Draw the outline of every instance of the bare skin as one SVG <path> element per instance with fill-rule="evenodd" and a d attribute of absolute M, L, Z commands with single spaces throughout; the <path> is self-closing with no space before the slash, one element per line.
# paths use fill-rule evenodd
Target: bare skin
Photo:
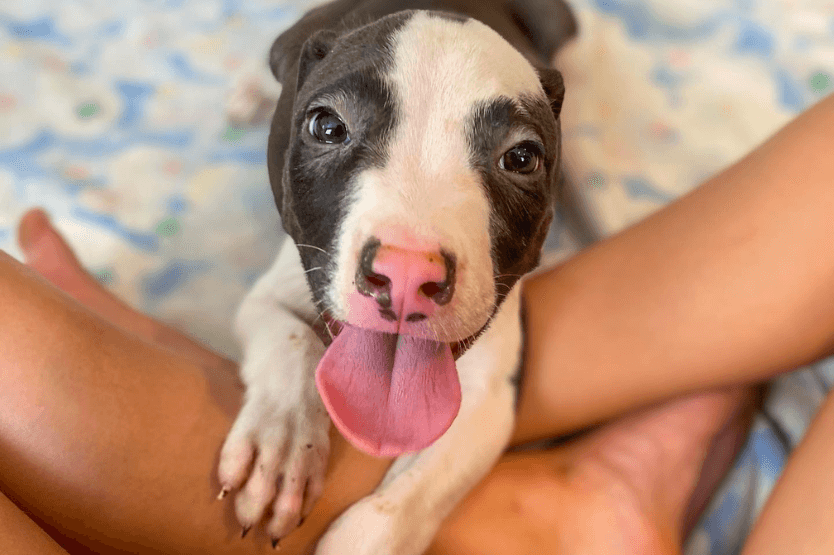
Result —
<path fill-rule="evenodd" d="M 810 108 L 755 151 L 679 201 L 623 233 L 580 254 L 568 264 L 528 282 L 526 294 L 537 302 L 529 305 L 529 365 L 533 368 L 561 368 L 563 372 L 542 372 L 534 384 L 526 383 L 519 421 L 535 425 L 518 431 L 519 437 L 531 437 L 613 415 L 638 403 L 649 403 L 702 388 L 756 382 L 834 353 L 834 195 L 834 162 L 831 130 L 834 126 L 834 95 Z M 745 546 L 744 555 L 799 553 L 810 555 L 834 552 L 834 482 L 830 470 L 834 465 L 834 396 L 830 395 L 800 446 L 794 453 Z M 588 353 L 581 366 L 568 365 L 578 349 Z M 597 396 L 592 406 L 584 401 L 592 391 Z"/>
<path fill-rule="evenodd" d="M 829 553 L 834 549 L 834 507 L 831 500 L 834 496 L 834 480 L 831 470 L 834 465 L 834 446 L 831 439 L 834 434 L 834 396 L 830 395 L 812 424 L 804 440 L 792 455 L 788 464 L 745 546 L 742 555 L 779 555 L 787 553 L 807 554 L 811 555 Z"/>
<path fill-rule="evenodd" d="M 818 358 L 834 349 L 834 218 L 834 166 L 829 129 L 834 125 L 834 98 L 828 98 L 793 122 L 756 151 L 685 198 L 638 225 L 526 283 L 529 334 L 526 373 L 514 442 L 576 430 L 640 408 L 556 450 L 508 455 L 450 517 L 432 549 L 432 553 L 680 553 L 680 541 L 738 445 L 755 396 L 742 387 Z M 68 548 L 78 550 L 68 536 L 99 552 L 118 549 L 163 553 L 248 553 L 268 550 L 268 540 L 255 531 L 241 543 L 227 504 L 213 501 L 218 487 L 212 480 L 217 450 L 239 404 L 240 390 L 230 364 L 169 329 L 121 306 L 84 274 L 57 236 L 32 214 L 24 222 L 24 248 L 30 265 L 87 305 L 84 309 L 7 257 L 0 256 L 0 386 L 0 489 L 16 502 L 0 504 L 4 512 L 24 508 Z M 829 553 L 833 550 L 831 502 L 834 485 L 827 477 L 833 460 L 830 400 L 765 510 L 745 555 L 768 553 Z M 389 462 L 365 457 L 336 437 L 325 496 L 302 527 L 281 542 L 284 552 L 305 554 L 329 521 L 347 504 L 371 491 Z M 12 542 L 40 541 L 23 525 Z"/>
<path fill-rule="evenodd" d="M 70 295 L 87 300 L 92 309 L 126 324 L 129 333 L 76 303 L 3 254 L 0 260 L 0 310 L 10 317 L 0 320 L 2 375 L 0 431 L 0 488 L 52 532 L 104 553 L 125 550 L 161 553 L 242 553 L 262 551 L 269 542 L 255 531 L 242 542 L 229 504 L 214 500 L 220 487 L 213 480 L 218 449 L 236 413 L 242 392 L 232 365 L 166 327 L 135 313 L 105 292 L 79 268 L 64 242 L 47 226 L 45 242 L 28 243 L 26 225 L 32 222 L 43 231 L 46 221 L 37 213 L 24 219 L 23 243 L 29 261 L 37 268 L 43 263 L 46 277 L 66 285 Z M 335 437 L 329 494 L 305 525 L 305 533 L 288 540 L 287 551 L 300 553 L 331 517 L 373 487 L 388 465 L 349 449 Z M 344 475 L 346 469 L 365 468 L 368 474 Z"/>
<path fill-rule="evenodd" d="M 0 546 L 5 555 L 28 555 L 35 553 L 46 555 L 52 555 L 66 553 L 46 532 L 37 525 L 4 495 L 0 492 Z"/>
<path fill-rule="evenodd" d="M 4 365 L 2 398 L 8 418 L 0 420 L 0 485 L 70 552 L 243 553 L 268 551 L 270 541 L 256 529 L 242 541 L 228 504 L 214 499 L 219 487 L 213 480 L 217 450 L 236 412 L 241 392 L 231 364 L 172 329 L 133 311 L 101 288 L 80 266 L 68 247 L 39 212 L 29 213 L 22 222 L 21 241 L 29 265 L 88 308 L 82 308 L 6 256 L 0 257 L 0 296 L 13 319 L 5 319 L 0 331 L 14 349 L 0 353 Z M 702 394 L 636 413 L 556 450 L 507 455 L 488 479 L 470 495 L 440 533 L 431 553 L 528 553 L 535 549 L 609 553 L 612 545 L 633 546 L 633 553 L 676 553 L 706 495 L 694 491 L 709 492 L 728 465 L 743 435 L 755 397 L 746 390 L 737 389 Z M 307 553 L 330 521 L 349 504 L 371 491 L 390 462 L 364 456 L 333 434 L 334 450 L 324 497 L 303 525 L 280 543 L 283 553 Z M 44 539 L 31 519 L 28 526 L 3 530 L 0 542 L 36 542 Z M 706 457 L 717 471 L 701 473 Z M 16 507 L 9 502 L 1 509 L 15 513 Z M 21 511 L 14 518 L 29 520 Z"/>
<path fill-rule="evenodd" d="M 528 304 L 529 367 L 560 370 L 540 373 L 541 379 L 524 384 L 521 422 L 534 424 L 519 430 L 519 437 L 531 438 L 608 418 L 630 408 L 704 388 L 756 382 L 808 363 L 834 351 L 834 191 L 834 162 L 831 130 L 834 126 L 834 97 L 830 96 L 805 112 L 757 149 L 689 194 L 631 228 L 578 254 L 570 262 L 527 282 L 526 297 L 536 301 Z"/>

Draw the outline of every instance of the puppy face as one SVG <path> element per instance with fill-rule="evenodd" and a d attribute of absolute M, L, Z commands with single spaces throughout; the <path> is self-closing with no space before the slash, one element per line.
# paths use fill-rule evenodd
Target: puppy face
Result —
<path fill-rule="evenodd" d="M 483 330 L 501 300 L 519 278 L 535 266 L 553 214 L 560 148 L 558 115 L 563 95 L 562 79 L 554 69 L 538 72 L 495 32 L 477 21 L 424 12 L 402 12 L 342 35 L 331 31 L 318 32 L 305 42 L 294 65 L 273 50 L 273 68 L 285 86 L 274 118 L 269 150 L 270 178 L 285 227 L 296 242 L 317 304 L 334 318 L 353 326 L 432 339 L 443 343 L 464 344 Z"/>

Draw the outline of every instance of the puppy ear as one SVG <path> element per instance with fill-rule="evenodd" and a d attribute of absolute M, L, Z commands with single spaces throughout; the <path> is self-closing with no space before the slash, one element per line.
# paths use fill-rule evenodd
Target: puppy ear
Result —
<path fill-rule="evenodd" d="M 315 31 L 314 25 L 319 19 L 312 17 L 316 13 L 310 13 L 296 25 L 287 30 L 276 38 L 270 50 L 268 64 L 277 81 L 283 84 L 287 82 L 288 78 L 293 77 L 292 69 L 308 42 L 316 39 L 321 43 L 328 43 L 328 35 L 335 37 L 334 31 Z M 329 45 L 324 47 L 329 51 Z"/>
<path fill-rule="evenodd" d="M 278 37 L 274 42 L 271 48 L 269 58 L 269 66 L 276 79 L 283 85 L 287 84 L 293 77 L 297 78 L 297 87 L 300 88 L 312 67 L 327 55 L 338 37 L 337 33 L 331 30 L 321 30 L 314 33 L 308 39 L 299 29 L 293 28 Z M 297 73 L 293 76 L 296 60 L 298 69 Z"/>
<path fill-rule="evenodd" d="M 558 70 L 550 68 L 538 68 L 537 71 L 545 93 L 549 100 L 555 118 L 559 118 L 565 94 L 565 88 L 562 75 Z"/>
<path fill-rule="evenodd" d="M 327 56 L 330 52 L 338 37 L 337 32 L 330 30 L 322 30 L 315 33 L 304 43 L 299 57 L 297 83 L 297 89 L 300 89 L 313 67 Z"/>
<path fill-rule="evenodd" d="M 300 51 L 300 42 L 294 42 L 298 38 L 293 27 L 277 37 L 270 50 L 268 63 L 272 73 L 279 83 L 285 84 L 296 59 Z"/>
<path fill-rule="evenodd" d="M 516 26 L 530 41 L 542 60 L 550 61 L 555 53 L 577 33 L 577 22 L 569 6 L 562 0 L 507 0 L 505 6 Z"/>

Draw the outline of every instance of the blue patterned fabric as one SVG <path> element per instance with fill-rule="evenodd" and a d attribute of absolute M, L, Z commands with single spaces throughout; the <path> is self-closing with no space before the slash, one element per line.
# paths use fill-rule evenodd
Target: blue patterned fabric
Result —
<path fill-rule="evenodd" d="M 249 83 L 269 89 L 265 60 L 271 40 L 314 4 L 291 0 L 8 0 L 0 4 L 0 232 L 0 248 L 19 256 L 13 230 L 23 212 L 31 206 L 45 206 L 88 268 L 115 293 L 141 309 L 179 326 L 232 357 L 238 353 L 230 333 L 230 319 L 242 295 L 273 257 L 282 237 L 264 166 L 267 125 L 234 124 L 229 117 L 229 96 Z M 569 89 L 563 112 L 566 169 L 591 229 L 602 237 L 656 210 L 735 160 L 834 87 L 834 10 L 823 0 L 572 0 L 582 33 L 558 59 Z M 834 366 L 828 362 L 779 380 L 736 468 L 691 539 L 689 555 L 735 553 L 784 464 L 832 382 Z M 576 243 L 563 228 L 555 230 L 548 244 L 564 257 Z"/>
<path fill-rule="evenodd" d="M 265 163 L 266 126 L 236 126 L 227 119 L 227 98 L 243 79 L 268 73 L 264 60 L 271 41 L 307 9 L 307 5 L 264 1 L 80 1 L 22 0 L 0 4 L 0 209 L 0 248 L 17 255 L 13 227 L 28 206 L 43 205 L 79 252 L 81 260 L 115 292 L 137 306 L 186 329 L 228 354 L 236 353 L 228 322 L 242 294 L 273 256 L 282 236 L 267 179 Z"/>

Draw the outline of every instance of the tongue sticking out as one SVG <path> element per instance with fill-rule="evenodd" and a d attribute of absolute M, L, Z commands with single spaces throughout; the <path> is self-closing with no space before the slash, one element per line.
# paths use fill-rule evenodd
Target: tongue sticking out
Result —
<path fill-rule="evenodd" d="M 461 391 L 453 356 L 449 345 L 427 339 L 381 332 L 345 325 L 327 350 L 316 371 L 317 387 L 331 418 L 343 435 L 357 448 L 377 457 L 393 457 L 425 448 L 437 439 L 450 427 L 460 408 Z"/>

